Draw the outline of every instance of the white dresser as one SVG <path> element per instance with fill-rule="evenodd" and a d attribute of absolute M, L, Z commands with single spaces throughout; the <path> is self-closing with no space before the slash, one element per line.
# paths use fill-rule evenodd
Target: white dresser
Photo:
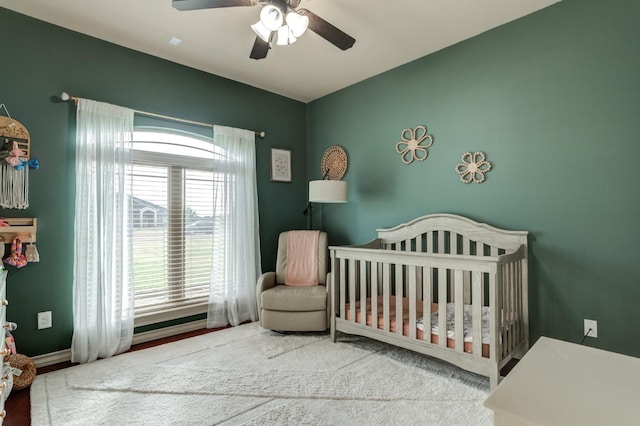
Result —
<path fill-rule="evenodd" d="M 6 307 L 8 303 L 6 299 L 6 284 L 7 270 L 1 270 L 0 279 L 0 322 L 3 326 L 1 331 L 2 335 L 2 345 L 0 345 L 0 353 L 3 357 L 2 370 L 2 375 L 0 378 L 0 424 L 2 424 L 6 415 L 4 408 L 5 401 L 11 391 L 13 384 L 13 376 L 11 372 L 9 364 L 6 360 L 6 356 L 9 354 L 9 350 L 6 346 L 5 334 L 6 314 Z"/>
<path fill-rule="evenodd" d="M 565 426 L 584 425 L 640 425 L 640 358 L 628 356 L 545 337 L 541 337 L 485 401 L 484 405 L 494 411 L 494 425 L 560 425 Z"/>

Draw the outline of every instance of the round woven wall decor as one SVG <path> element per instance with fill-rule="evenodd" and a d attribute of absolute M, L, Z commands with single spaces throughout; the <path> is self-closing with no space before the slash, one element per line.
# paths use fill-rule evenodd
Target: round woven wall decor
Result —
<path fill-rule="evenodd" d="M 321 169 L 323 177 L 330 180 L 341 180 L 347 171 L 348 165 L 348 160 L 346 152 L 342 147 L 335 145 L 328 148 L 323 155 L 321 163 Z"/>
<path fill-rule="evenodd" d="M 30 135 L 25 126 L 18 121 L 9 117 L 0 116 L 0 145 L 1 157 L 6 157 L 13 148 L 13 142 L 15 141 L 18 148 L 23 151 L 19 158 L 26 160 L 30 160 Z"/>

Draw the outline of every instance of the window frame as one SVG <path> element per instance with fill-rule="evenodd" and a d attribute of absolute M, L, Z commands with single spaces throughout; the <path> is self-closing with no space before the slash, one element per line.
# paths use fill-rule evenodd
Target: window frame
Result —
<path fill-rule="evenodd" d="M 134 140 L 132 144 L 132 160 L 133 164 L 168 167 L 170 173 L 172 167 L 181 170 L 183 174 L 180 180 L 184 185 L 185 179 L 184 173 L 187 169 L 198 170 L 215 173 L 217 165 L 223 166 L 215 160 L 217 154 L 221 154 L 216 149 L 213 139 L 199 134 L 168 128 L 136 126 L 134 133 Z M 208 309 L 208 295 L 191 301 L 175 302 L 169 302 L 164 309 L 156 308 L 135 307 L 135 296 L 134 299 L 134 327 L 140 327 L 206 313 Z M 208 143 L 212 148 L 208 152 L 213 153 L 211 158 L 189 156 L 172 153 L 166 153 L 135 149 L 136 143 L 159 143 L 152 140 L 137 140 L 139 135 L 145 133 L 157 133 L 174 136 L 180 136 Z M 184 213 L 180 219 L 182 223 L 181 228 L 184 233 Z M 176 145 L 168 142 L 167 145 Z M 204 148 L 200 150 L 207 152 Z M 178 147 L 183 146 L 177 143 Z"/>

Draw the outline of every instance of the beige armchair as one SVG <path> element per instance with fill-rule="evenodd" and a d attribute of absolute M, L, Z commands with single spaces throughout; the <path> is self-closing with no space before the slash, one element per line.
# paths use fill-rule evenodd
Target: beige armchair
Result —
<path fill-rule="evenodd" d="M 263 273 L 258 279 L 256 291 L 260 324 L 263 328 L 281 331 L 323 331 L 328 328 L 329 320 L 329 290 L 330 278 L 327 272 L 327 261 L 328 253 L 327 236 L 325 232 L 320 232 L 318 242 L 318 279 L 319 285 L 307 286 L 290 286 L 284 284 L 287 255 L 288 232 L 282 232 L 279 236 L 276 267 L 276 271 Z"/>

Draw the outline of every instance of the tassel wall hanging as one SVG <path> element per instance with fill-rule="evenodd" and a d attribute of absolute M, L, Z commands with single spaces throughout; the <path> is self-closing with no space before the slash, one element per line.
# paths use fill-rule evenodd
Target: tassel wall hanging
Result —
<path fill-rule="evenodd" d="M 3 163 L 0 167 L 0 207 L 8 209 L 26 209 L 29 205 L 28 190 L 29 176 L 28 167 L 18 171 L 13 166 Z"/>

